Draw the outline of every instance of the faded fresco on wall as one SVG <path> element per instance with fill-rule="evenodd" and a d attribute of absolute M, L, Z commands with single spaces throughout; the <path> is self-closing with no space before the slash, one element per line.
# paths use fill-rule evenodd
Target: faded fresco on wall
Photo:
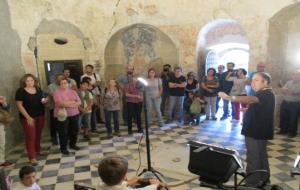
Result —
<path fill-rule="evenodd" d="M 145 66 L 146 65 L 150 65 L 151 62 L 156 59 L 160 57 L 158 53 L 155 49 L 155 44 L 157 40 L 156 30 L 155 32 L 152 28 L 141 27 L 133 27 L 135 28 L 131 28 L 125 32 L 123 34 L 121 39 L 123 46 L 124 55 L 126 60 L 126 64 L 134 64 L 135 66 L 138 70 Z"/>

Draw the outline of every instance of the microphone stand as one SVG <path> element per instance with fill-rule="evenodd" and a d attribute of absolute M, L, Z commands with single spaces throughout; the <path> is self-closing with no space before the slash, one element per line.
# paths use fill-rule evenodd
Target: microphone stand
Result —
<path fill-rule="evenodd" d="M 151 162 L 151 156 L 150 147 L 149 130 L 149 125 L 148 121 L 147 112 L 146 97 L 146 93 L 144 89 L 143 93 L 144 105 L 143 104 L 144 109 L 145 121 L 145 129 L 146 145 L 147 163 L 147 168 L 143 169 L 141 173 L 137 176 L 140 176 L 145 173 L 147 172 L 151 172 L 160 182 L 163 182 L 158 175 L 158 174 L 163 177 L 163 175 L 162 173 L 158 171 L 153 168 L 152 169 Z M 166 190 L 169 190 L 167 189 L 169 188 L 165 187 Z M 145 88 L 147 86 L 143 84 Z"/>

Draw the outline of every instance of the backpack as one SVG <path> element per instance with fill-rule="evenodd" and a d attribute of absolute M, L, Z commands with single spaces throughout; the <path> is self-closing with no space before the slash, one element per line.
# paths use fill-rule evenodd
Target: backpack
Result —
<path fill-rule="evenodd" d="M 197 114 L 195 115 L 201 114 L 201 108 L 202 110 L 201 103 L 199 100 L 195 99 L 192 103 L 190 107 L 190 113 L 193 114 Z"/>

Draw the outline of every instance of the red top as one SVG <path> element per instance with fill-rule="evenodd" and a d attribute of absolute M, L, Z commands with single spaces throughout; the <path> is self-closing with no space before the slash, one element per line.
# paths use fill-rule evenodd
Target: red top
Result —
<path fill-rule="evenodd" d="M 129 82 L 131 83 L 127 83 L 124 87 L 124 89 L 125 93 L 129 94 L 142 96 L 142 93 L 137 86 L 137 82 Z M 126 96 L 126 102 L 137 103 L 141 102 L 143 101 L 139 98 L 135 98 Z"/>

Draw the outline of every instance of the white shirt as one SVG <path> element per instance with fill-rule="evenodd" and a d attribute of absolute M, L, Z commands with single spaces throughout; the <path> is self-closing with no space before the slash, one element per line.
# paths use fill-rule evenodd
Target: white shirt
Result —
<path fill-rule="evenodd" d="M 123 182 L 122 184 L 113 186 L 109 186 L 105 184 L 103 184 L 103 183 L 97 186 L 96 190 L 157 190 L 157 186 L 155 185 L 149 185 L 145 187 L 141 188 L 134 189 L 127 186 L 127 182 Z"/>
<path fill-rule="evenodd" d="M 41 190 L 41 189 L 37 183 L 35 183 L 31 186 L 29 187 L 25 186 L 20 182 L 16 182 L 18 183 L 14 184 L 12 189 L 15 190 Z"/>
<path fill-rule="evenodd" d="M 91 84 L 94 85 L 97 81 L 101 81 L 100 76 L 99 74 L 94 73 L 91 75 L 85 74 L 81 76 L 81 82 L 84 77 L 89 77 L 91 80 Z M 92 90 L 95 95 L 99 95 L 100 93 L 99 89 L 98 88 L 97 86 L 96 88 L 95 88 Z M 96 75 L 96 79 L 95 77 Z"/>

